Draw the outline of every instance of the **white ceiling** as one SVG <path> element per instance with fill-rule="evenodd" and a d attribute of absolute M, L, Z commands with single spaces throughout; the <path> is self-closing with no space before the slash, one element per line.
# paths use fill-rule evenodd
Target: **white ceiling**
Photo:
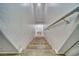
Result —
<path fill-rule="evenodd" d="M 32 3 L 29 3 L 25 4 L 21 3 L 14 4 L 16 3 L 12 4 L 0 4 L 0 8 L 1 8 L 0 12 L 0 16 L 2 19 L 5 18 L 11 18 L 12 16 L 15 20 L 17 14 L 18 16 L 18 20 L 20 16 L 22 20 L 23 19 L 24 19 L 27 25 L 28 22 L 28 24 L 32 24 L 37 23 L 35 24 L 41 23 L 46 24 L 50 23 L 50 22 L 58 19 L 71 10 L 75 7 L 79 5 L 79 4 L 73 3 L 63 3 L 59 4 L 61 3 L 55 4 L 57 3 L 54 4 L 53 2 L 52 4 L 48 3 L 47 4 L 45 3 L 41 3 L 40 6 L 36 3 L 30 4 Z M 10 13 L 11 16 L 10 17 L 6 14 L 9 13 Z M 13 16 L 15 11 L 16 15 L 14 17 Z M 28 20 L 29 19 L 31 20 Z M 7 20 L 6 21 L 7 23 Z"/>

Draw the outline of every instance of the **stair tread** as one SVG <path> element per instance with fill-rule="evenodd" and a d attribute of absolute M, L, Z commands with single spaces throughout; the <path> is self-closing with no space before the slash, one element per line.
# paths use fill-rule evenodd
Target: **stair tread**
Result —
<path fill-rule="evenodd" d="M 24 49 L 22 53 L 24 54 L 22 55 L 56 55 L 55 51 L 54 51 L 47 41 L 45 37 L 34 37 L 33 39 L 26 48 L 27 49 Z"/>

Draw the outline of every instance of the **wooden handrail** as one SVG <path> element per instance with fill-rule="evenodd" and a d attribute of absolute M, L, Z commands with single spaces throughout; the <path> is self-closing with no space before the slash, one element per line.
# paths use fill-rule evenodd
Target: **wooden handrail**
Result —
<path fill-rule="evenodd" d="M 67 17 L 71 15 L 76 12 L 79 12 L 79 7 L 76 8 L 64 16 L 58 20 L 51 24 L 46 28 L 45 27 L 44 31 L 47 30 L 52 26 L 63 20 Z"/>

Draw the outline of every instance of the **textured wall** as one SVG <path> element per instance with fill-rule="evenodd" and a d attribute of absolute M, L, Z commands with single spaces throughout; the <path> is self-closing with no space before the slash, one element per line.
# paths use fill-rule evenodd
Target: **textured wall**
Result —
<path fill-rule="evenodd" d="M 32 11 L 31 6 L 26 6 L 28 7 L 21 6 L 21 4 L 2 4 L 4 5 L 0 5 L 0 8 L 2 8 L 1 12 L 2 12 L 1 18 L 0 21 L 0 28 L 1 30 L 8 39 L 16 48 L 16 49 L 21 50 L 23 49 L 21 48 L 23 48 L 28 44 L 26 43 L 30 43 L 28 42 L 32 39 L 34 32 L 34 30 L 32 24 L 33 24 Z"/>
<path fill-rule="evenodd" d="M 6 37 L 5 37 L 1 31 L 0 32 L 0 53 L 1 53 L 5 52 L 3 53 L 9 52 L 7 53 L 11 52 L 9 53 L 14 52 L 18 52 L 18 50 L 11 44 L 12 43 L 8 41 Z"/>
<path fill-rule="evenodd" d="M 66 24 L 66 23 L 62 21 L 57 24 L 56 25 L 51 28 L 53 29 L 50 29 L 50 31 L 45 32 L 47 36 L 49 42 L 56 51 L 58 53 L 63 54 L 65 52 L 60 49 L 64 46 L 64 44 L 69 37 L 75 29 L 78 23 L 79 23 L 78 18 L 79 20 L 78 15 L 76 12 L 75 14 L 74 14 L 66 19 L 70 21 L 70 24 Z M 64 49 L 64 48 L 63 47 L 63 49 Z"/>
<path fill-rule="evenodd" d="M 72 46 L 73 46 L 73 44 L 79 40 L 79 23 L 76 28 L 68 39 L 60 50 L 59 52 L 62 53 L 64 52 Z M 76 45 L 67 52 L 66 51 L 66 55 L 75 55 L 79 54 L 79 43 L 76 44 Z"/>

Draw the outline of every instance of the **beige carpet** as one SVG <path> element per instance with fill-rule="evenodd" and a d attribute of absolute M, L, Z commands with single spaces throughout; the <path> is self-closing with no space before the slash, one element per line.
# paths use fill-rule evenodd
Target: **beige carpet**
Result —
<path fill-rule="evenodd" d="M 55 51 L 53 50 L 45 38 L 46 37 L 34 37 L 33 39 L 26 48 L 26 49 L 23 50 L 22 53 L 23 56 L 52 56 L 56 55 Z"/>

